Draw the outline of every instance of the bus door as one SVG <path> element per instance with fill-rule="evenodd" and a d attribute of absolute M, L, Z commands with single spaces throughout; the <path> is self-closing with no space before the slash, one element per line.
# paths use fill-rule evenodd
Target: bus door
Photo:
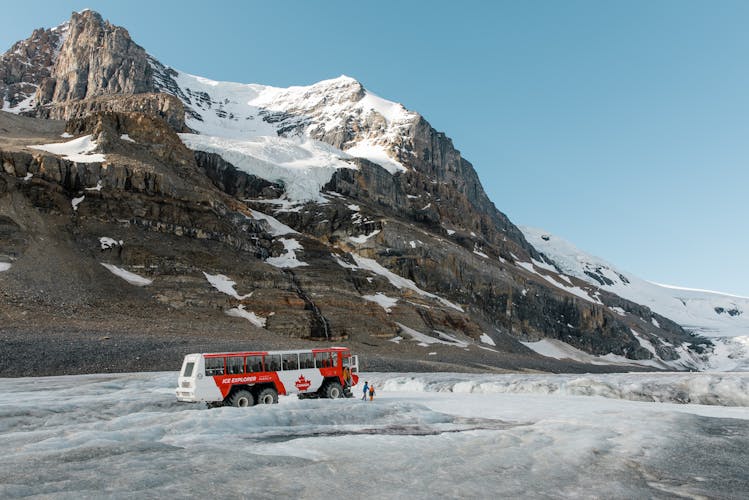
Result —
<path fill-rule="evenodd" d="M 342 361 L 344 370 L 349 372 L 351 378 L 350 385 L 357 385 L 359 376 L 358 374 L 359 370 L 358 355 L 352 355 L 349 353 L 343 353 L 343 357 Z"/>

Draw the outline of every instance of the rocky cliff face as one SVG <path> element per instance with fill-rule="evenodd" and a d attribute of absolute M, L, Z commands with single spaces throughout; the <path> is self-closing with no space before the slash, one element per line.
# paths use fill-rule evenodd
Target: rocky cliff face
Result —
<path fill-rule="evenodd" d="M 36 97 L 39 86 L 52 77 L 55 62 L 68 31 L 67 23 L 52 29 L 36 29 L 28 39 L 16 43 L 4 54 L 0 58 L 0 98 L 2 98 L 2 109 L 17 109 L 22 112 L 33 109 L 38 101 Z"/>
<path fill-rule="evenodd" d="M 103 96 L 122 94 L 128 95 L 153 92 L 157 90 L 148 56 L 144 50 L 131 39 L 126 29 L 112 25 L 94 11 L 73 12 L 70 21 L 51 29 L 38 29 L 26 40 L 18 42 L 0 58 L 0 94 L 4 99 L 4 109 L 27 112 L 47 117 L 66 119 L 82 112 L 82 106 L 77 101 L 90 100 Z M 65 106 L 70 103 L 76 103 L 74 109 L 68 112 Z M 101 106 L 103 101 L 95 101 L 91 106 Z"/>
<path fill-rule="evenodd" d="M 127 30 L 104 21 L 98 13 L 89 10 L 78 13 L 74 13 L 69 23 L 68 32 L 56 58 L 51 77 L 43 82 L 38 91 L 38 102 L 42 105 L 52 102 L 57 103 L 119 93 L 134 94 L 154 91 L 154 86 L 151 68 L 147 61 L 145 50 L 131 40 Z"/>
<path fill-rule="evenodd" d="M 122 28 L 111 25 L 94 12 L 84 11 L 54 30 L 40 30 L 0 58 L 5 108 L 67 123 L 0 115 L 0 230 L 12 235 L 0 250 L 0 261 L 12 265 L 0 278 L 5 287 L 5 304 L 17 313 L 27 301 L 29 290 L 40 290 L 35 303 L 57 318 L 62 285 L 48 278 L 30 281 L 21 271 L 32 258 L 38 263 L 56 261 L 40 241 L 53 241 L 79 263 L 65 277 L 87 283 L 75 305 L 90 313 L 110 307 L 96 298 L 111 292 L 146 315 L 162 316 L 167 311 L 197 311 L 207 322 L 233 320 L 232 327 L 298 338 L 349 341 L 387 351 L 401 341 L 409 356 L 419 356 L 423 344 L 449 350 L 451 359 L 483 366 L 509 366 L 508 353 L 523 357 L 522 367 L 546 366 L 517 340 L 557 339 L 594 355 L 616 354 L 626 359 L 651 361 L 662 368 L 695 366 L 685 343 L 698 350 L 695 340 L 669 320 L 556 269 L 489 200 L 473 168 L 444 134 L 433 129 L 422 116 L 370 93 L 358 82 L 346 76 L 307 87 L 278 88 L 206 81 L 168 68 L 148 55 Z M 117 278 L 100 269 L 100 262 L 140 276 L 140 291 L 112 292 Z M 292 199 L 290 183 L 320 177 L 319 191 L 310 199 Z M 92 152 L 102 156 L 102 161 L 86 161 Z M 83 143 L 91 146 L 84 152 L 71 150 Z M 64 130 L 68 143 L 55 146 Z"/>

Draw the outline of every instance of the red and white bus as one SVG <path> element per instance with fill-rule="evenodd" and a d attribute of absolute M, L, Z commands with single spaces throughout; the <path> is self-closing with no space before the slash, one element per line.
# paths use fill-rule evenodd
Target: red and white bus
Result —
<path fill-rule="evenodd" d="M 298 394 L 300 398 L 309 397 L 322 397 L 327 398 L 352 397 L 351 387 L 358 383 L 358 356 L 352 354 L 345 346 L 319 349 L 279 351 L 260 351 L 189 354 L 185 356 L 179 377 L 176 392 L 177 400 L 185 402 L 204 402 L 211 406 L 222 406 L 226 405 L 245 407 L 256 404 L 270 404 L 278 402 L 278 395 Z"/>

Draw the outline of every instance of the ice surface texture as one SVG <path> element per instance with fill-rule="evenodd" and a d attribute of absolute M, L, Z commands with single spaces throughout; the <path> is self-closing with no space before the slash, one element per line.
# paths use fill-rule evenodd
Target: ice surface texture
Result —
<path fill-rule="evenodd" d="M 553 387 L 576 385 L 572 376 L 417 374 L 364 374 L 364 379 L 375 383 L 378 394 L 372 403 L 356 399 L 310 400 L 282 397 L 278 405 L 207 410 L 201 405 L 178 404 L 173 396 L 177 373 L 128 374 L 16 379 L 0 379 L 0 445 L 5 453 L 0 465 L 0 498 L 28 496 L 134 498 L 204 498 L 208 495 L 224 498 L 361 498 L 506 498 L 573 497 L 642 498 L 681 496 L 746 497 L 749 485 L 744 468 L 749 448 L 749 408 L 639 402 L 567 395 Z M 709 393 L 722 383 L 745 384 L 749 375 L 669 374 L 578 376 L 578 387 L 608 385 L 610 393 L 680 393 L 686 384 L 695 393 Z M 512 394 L 488 390 L 501 384 L 525 388 Z"/>

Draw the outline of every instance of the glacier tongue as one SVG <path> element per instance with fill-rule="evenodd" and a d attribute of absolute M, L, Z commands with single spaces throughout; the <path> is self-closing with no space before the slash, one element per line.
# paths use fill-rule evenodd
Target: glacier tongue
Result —
<path fill-rule="evenodd" d="M 334 172 L 341 168 L 354 169 L 358 167 L 344 159 L 347 155 L 326 144 L 308 138 L 288 138 L 269 136 L 262 136 L 243 139 L 236 139 L 194 134 L 179 134 L 182 141 L 191 149 L 219 154 L 223 159 L 242 171 L 270 181 L 283 183 L 289 200 L 297 202 L 311 201 L 326 202 L 320 191 L 322 187 L 329 182 Z"/>

